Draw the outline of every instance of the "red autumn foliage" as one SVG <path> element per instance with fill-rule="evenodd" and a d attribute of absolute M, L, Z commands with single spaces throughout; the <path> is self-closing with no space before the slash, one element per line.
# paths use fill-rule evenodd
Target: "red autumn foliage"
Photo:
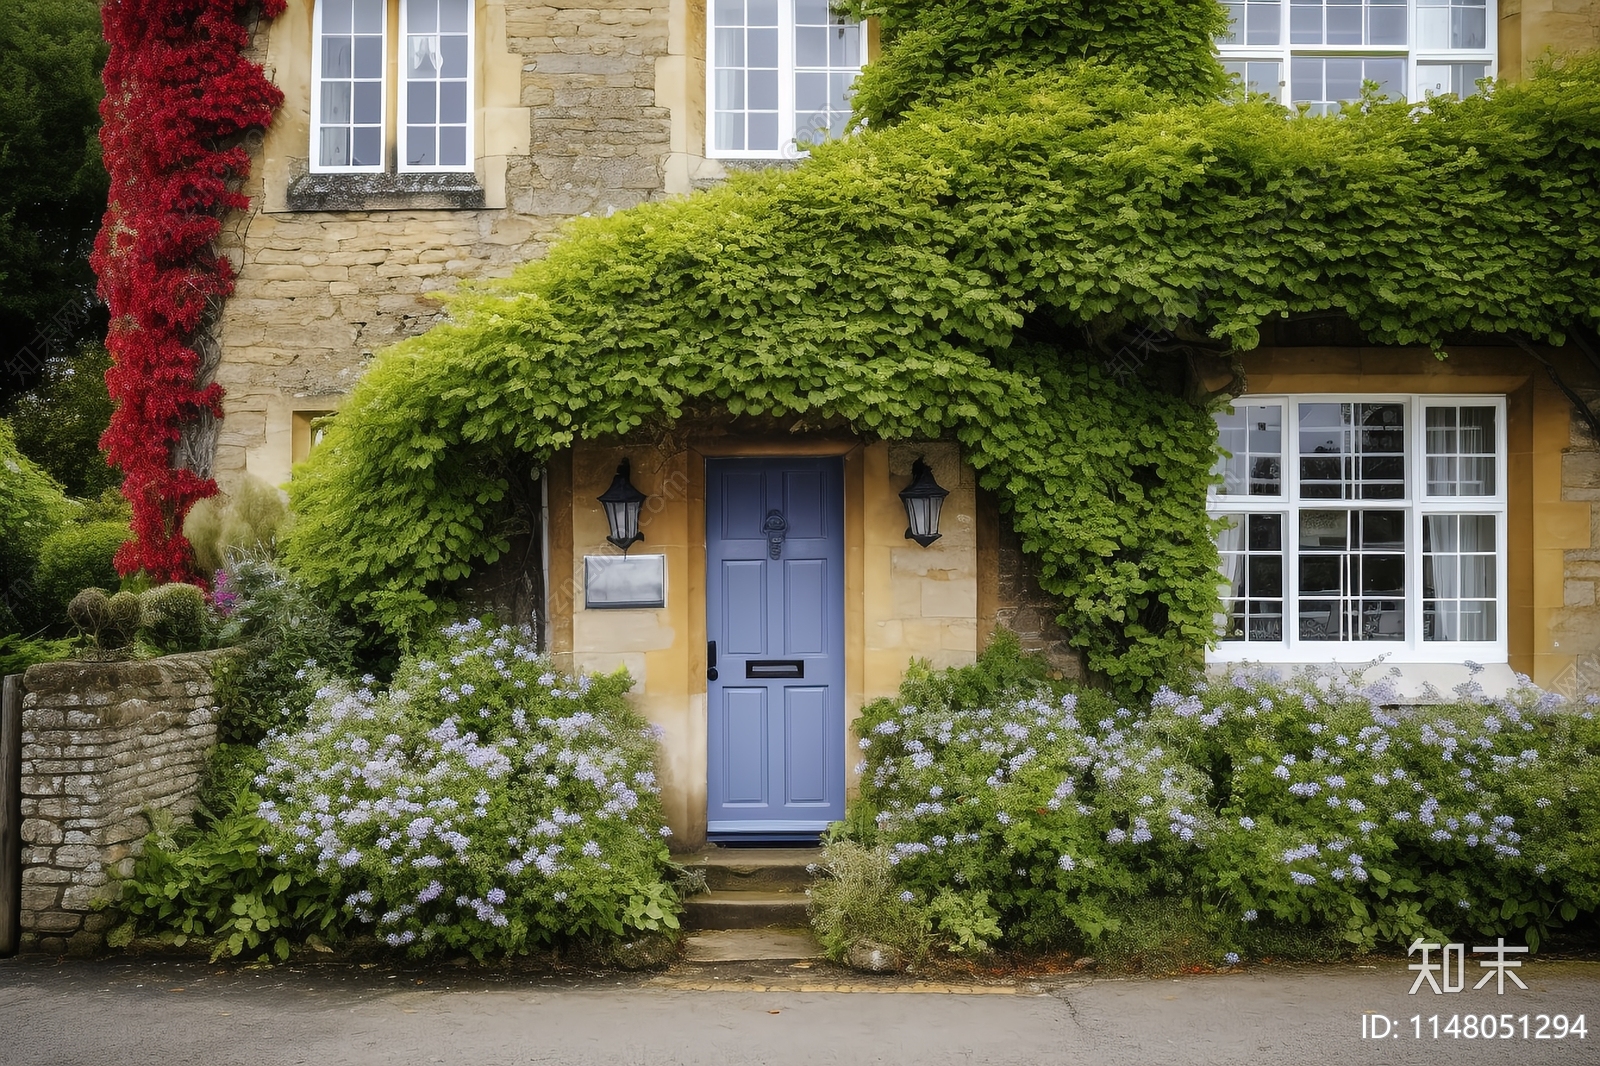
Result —
<path fill-rule="evenodd" d="M 124 476 L 123 492 L 132 506 L 134 536 L 115 557 L 119 573 L 145 571 L 157 582 L 193 580 L 193 556 L 181 527 L 192 504 L 217 492 L 214 480 L 173 466 L 173 449 L 185 425 L 209 412 L 220 418 L 221 386 L 196 387 L 200 359 L 192 345 L 210 306 L 233 292 L 232 265 L 214 250 L 226 211 L 246 209 L 249 199 L 236 190 L 249 170 L 249 154 L 237 141 L 245 132 L 266 127 L 283 97 L 258 65 L 243 56 L 250 34 L 243 21 L 250 5 L 234 0 L 107 0 L 103 7 L 104 34 L 111 47 L 104 71 L 101 142 L 110 181 L 109 204 L 91 261 L 110 312 L 108 389 L 117 406 L 100 444 Z M 268 19 L 282 13 L 285 0 L 261 0 L 260 13 Z"/>

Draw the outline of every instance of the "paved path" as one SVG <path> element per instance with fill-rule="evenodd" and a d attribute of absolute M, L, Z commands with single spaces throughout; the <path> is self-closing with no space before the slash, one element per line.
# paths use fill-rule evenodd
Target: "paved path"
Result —
<path fill-rule="evenodd" d="M 1374 967 L 1270 968 L 1176 979 L 1075 978 L 978 988 L 864 978 L 820 964 L 678 967 L 668 974 L 571 978 L 334 965 L 253 970 L 168 960 L 62 961 L 28 958 L 0 961 L 0 1064 L 136 1064 L 224 1065 L 429 1063 L 638 1066 L 782 1064 L 1161 1064 L 1478 1064 L 1600 1063 L 1600 963 L 1529 962 L 1522 973 L 1531 990 L 1410 996 L 1404 960 L 1387 960 Z M 1586 1040 L 1475 1039 L 1432 1038 L 1427 1017 L 1490 1013 L 1586 1015 Z M 1363 1041 L 1363 1011 L 1393 1017 L 1402 1036 Z M 1410 1017 L 1423 1015 L 1424 1039 L 1415 1039 Z"/>

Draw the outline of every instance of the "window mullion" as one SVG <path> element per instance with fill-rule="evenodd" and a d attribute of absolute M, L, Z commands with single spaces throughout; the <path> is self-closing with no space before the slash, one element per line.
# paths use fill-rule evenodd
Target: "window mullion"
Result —
<path fill-rule="evenodd" d="M 779 63 L 778 74 L 779 140 L 780 152 L 785 155 L 799 153 L 801 147 L 796 143 L 794 86 L 796 69 L 795 40 L 795 6 L 792 0 L 779 0 Z"/>
<path fill-rule="evenodd" d="M 1408 436 L 1407 473 L 1406 571 L 1407 577 L 1406 618 L 1406 648 L 1414 654 L 1422 649 L 1423 605 L 1422 513 L 1426 495 L 1426 416 L 1422 397 L 1414 395 L 1408 398 L 1410 429 Z"/>
<path fill-rule="evenodd" d="M 1300 546 L 1299 541 L 1300 466 L 1299 459 L 1299 402 L 1285 396 L 1284 405 L 1283 460 L 1281 481 L 1285 495 L 1284 519 L 1285 571 L 1284 628 L 1287 648 L 1297 653 L 1300 642 L 1298 620 L 1300 616 L 1299 599 Z M 1286 20 L 1284 38 L 1288 37 Z"/>

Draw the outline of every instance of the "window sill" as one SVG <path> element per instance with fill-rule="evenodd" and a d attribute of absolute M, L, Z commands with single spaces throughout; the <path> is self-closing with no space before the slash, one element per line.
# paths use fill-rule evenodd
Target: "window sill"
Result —
<path fill-rule="evenodd" d="M 1242 668 L 1252 672 L 1266 672 L 1287 680 L 1298 672 L 1308 670 L 1315 674 L 1337 673 L 1352 677 L 1361 675 L 1367 684 L 1386 680 L 1394 686 L 1397 705 L 1424 705 L 1451 699 L 1456 686 L 1473 680 L 1491 697 L 1503 696 L 1517 687 L 1517 675 L 1505 661 L 1483 663 L 1476 673 L 1462 662 L 1396 662 L 1391 659 L 1375 662 L 1376 656 L 1317 662 L 1273 662 L 1256 659 L 1225 660 L 1213 652 L 1207 658 L 1207 671 L 1210 675 L 1225 677 Z"/>
<path fill-rule="evenodd" d="M 471 172 L 457 173 L 344 174 L 306 173 L 296 178 L 287 189 L 285 210 L 293 212 L 324 212 L 414 210 L 477 210 L 486 207 L 486 192 Z"/>

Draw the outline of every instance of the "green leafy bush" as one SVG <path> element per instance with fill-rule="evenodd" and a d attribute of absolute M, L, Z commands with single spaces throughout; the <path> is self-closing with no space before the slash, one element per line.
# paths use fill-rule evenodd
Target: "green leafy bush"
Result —
<path fill-rule="evenodd" d="M 99 450 L 99 441 L 108 424 L 113 410 L 104 376 L 111 365 L 110 354 L 98 341 L 46 364 L 41 381 L 13 401 L 6 413 L 15 430 L 17 446 L 57 479 L 69 495 L 87 500 L 115 490 L 121 478 Z M 100 207 L 94 212 L 95 225 L 104 206 L 103 189 Z"/>
<path fill-rule="evenodd" d="M 930 915 L 953 913 L 946 892 L 965 894 L 968 914 L 992 911 L 1008 944 L 1135 945 L 1124 925 L 1152 908 L 1203 930 L 1214 953 L 1259 951 L 1289 929 L 1363 949 L 1464 934 L 1517 936 L 1535 948 L 1554 931 L 1591 921 L 1600 905 L 1600 725 L 1591 704 L 1573 708 L 1529 685 L 1496 699 L 1469 685 L 1429 707 L 1400 708 L 1386 681 L 1368 685 L 1341 675 L 1304 675 L 1282 682 L 1243 672 L 1182 692 L 1163 688 L 1142 708 L 1118 707 L 1099 694 L 1063 692 L 1028 678 L 1013 642 L 1000 640 L 972 667 L 940 672 L 912 669 L 897 700 L 876 700 L 858 720 L 865 760 L 860 805 L 851 818 L 865 842 L 883 848 L 901 886 Z"/>
<path fill-rule="evenodd" d="M 78 593 L 68 604 L 68 617 L 81 634 L 86 637 L 94 648 L 106 652 L 122 651 L 132 645 L 138 634 L 142 616 L 139 595 L 123 590 L 109 597 L 103 589 L 87 588 Z"/>
<path fill-rule="evenodd" d="M 166 654 L 202 650 L 211 642 L 211 628 L 205 593 L 196 586 L 184 583 L 168 583 L 145 590 L 139 597 L 141 635 L 159 652 Z"/>
<path fill-rule="evenodd" d="M 65 619 L 67 605 L 78 592 L 91 587 L 116 587 L 120 579 L 112 560 L 120 545 L 131 536 L 127 520 L 69 522 L 56 529 L 41 545 L 35 581 L 36 592 L 42 608 L 54 623 Z"/>
<path fill-rule="evenodd" d="M 901 119 L 915 106 L 945 98 L 975 76 L 999 72 L 1012 80 L 1084 61 L 1103 61 L 1135 74 L 1154 87 L 1195 98 L 1215 96 L 1225 83 L 1214 55 L 1214 42 L 1228 27 L 1222 8 L 1208 0 L 1084 0 L 1075 3 L 1041 0 L 856 0 L 841 6 L 879 21 L 881 52 L 856 81 L 852 103 L 856 116 L 877 128 Z"/>
<path fill-rule="evenodd" d="M 389 691 L 373 689 L 370 676 L 355 688 L 311 668 L 323 681 L 301 726 L 275 730 L 260 748 L 223 744 L 213 759 L 197 827 L 153 833 L 120 899 L 129 920 L 118 932 L 118 943 L 143 933 L 181 944 L 193 939 L 214 942 L 215 954 L 271 954 L 284 959 L 294 943 L 313 933 L 328 939 L 370 929 L 384 944 L 420 955 L 449 948 L 483 956 L 576 941 L 601 944 L 678 929 L 679 900 L 664 880 L 668 864 L 654 774 L 655 734 L 626 704 L 627 676 L 573 678 L 556 672 L 512 630 L 472 622 L 449 628 L 435 647 L 435 658 L 408 657 Z"/>
<path fill-rule="evenodd" d="M 76 642 L 71 640 L 61 639 L 25 638 L 15 634 L 0 635 L 0 677 L 25 672 L 28 667 L 40 663 L 61 661 L 71 658 Z"/>
<path fill-rule="evenodd" d="M 74 508 L 55 480 L 18 450 L 9 421 L 0 418 L 0 616 L 10 616 L 9 624 L 30 626 L 37 624 L 28 608 L 33 601 L 32 582 L 41 547 L 47 537 L 73 514 Z"/>
<path fill-rule="evenodd" d="M 257 744 L 272 728 L 293 728 L 302 722 L 323 673 L 347 677 L 352 671 L 352 653 L 357 639 L 354 631 L 340 622 L 325 602 L 289 572 L 261 553 L 235 553 L 228 570 L 217 572 L 213 593 L 217 643 L 238 648 L 238 653 L 218 660 L 212 669 L 220 709 L 219 734 L 224 743 Z"/>
<path fill-rule="evenodd" d="M 433 657 L 408 656 L 387 691 L 330 681 L 319 690 L 303 728 L 268 737 L 266 771 L 254 782 L 266 797 L 259 811 L 271 827 L 263 845 L 297 882 L 335 885 L 357 918 L 389 945 L 422 954 L 445 949 L 508 954 L 574 938 L 608 939 L 677 929 L 678 902 L 664 878 L 668 859 L 653 767 L 656 736 L 623 698 L 632 684 L 626 675 L 569 677 L 536 656 L 524 633 L 471 622 L 449 627 Z"/>
<path fill-rule="evenodd" d="M 1107 66 L 1084 65 L 1027 77 L 978 75 L 895 125 L 815 150 L 800 166 L 735 176 L 712 191 L 575 223 L 568 238 L 508 279 L 465 288 L 450 304 L 452 320 L 377 357 L 290 488 L 298 521 L 283 547 L 290 564 L 326 596 L 399 634 L 428 625 L 447 586 L 508 549 L 512 467 L 535 466 L 576 441 L 616 438 L 696 412 L 829 420 L 874 439 L 952 438 L 1009 515 L 1089 666 L 1121 692 L 1148 692 L 1201 666 L 1217 613 L 1215 528 L 1204 512 L 1216 437 L 1206 406 L 1179 395 L 1188 359 L 1255 347 L 1263 321 L 1336 307 L 1375 342 L 1444 347 L 1450 333 L 1467 329 L 1557 341 L 1573 326 L 1593 327 L 1600 296 L 1591 219 L 1600 209 L 1600 58 L 1575 62 L 1469 100 L 1372 106 L 1336 119 L 1291 120 L 1265 101 L 1185 102 Z M 1475 203 L 1472 227 L 1460 225 L 1461 204 Z M 1149 358 L 1139 374 L 1105 370 Z"/>
<path fill-rule="evenodd" d="M 127 920 L 107 937 L 111 946 L 125 946 L 136 935 L 151 935 L 177 947 L 195 943 L 212 945 L 212 958 L 245 955 L 286 960 L 292 945 L 312 935 L 335 939 L 350 920 L 332 886 L 323 882 L 297 880 L 261 852 L 268 826 L 255 812 L 261 798 L 246 787 L 230 795 L 213 794 L 221 809 L 197 811 L 196 826 L 159 826 L 147 839 L 132 876 L 122 883 L 118 905 Z"/>
<path fill-rule="evenodd" d="M 809 890 L 808 910 L 814 931 L 828 957 L 840 961 L 858 940 L 869 940 L 897 950 L 908 962 L 915 963 L 925 955 L 929 942 L 928 919 L 908 897 L 903 899 L 885 848 L 871 848 L 845 838 L 827 843 L 819 877 Z"/>

